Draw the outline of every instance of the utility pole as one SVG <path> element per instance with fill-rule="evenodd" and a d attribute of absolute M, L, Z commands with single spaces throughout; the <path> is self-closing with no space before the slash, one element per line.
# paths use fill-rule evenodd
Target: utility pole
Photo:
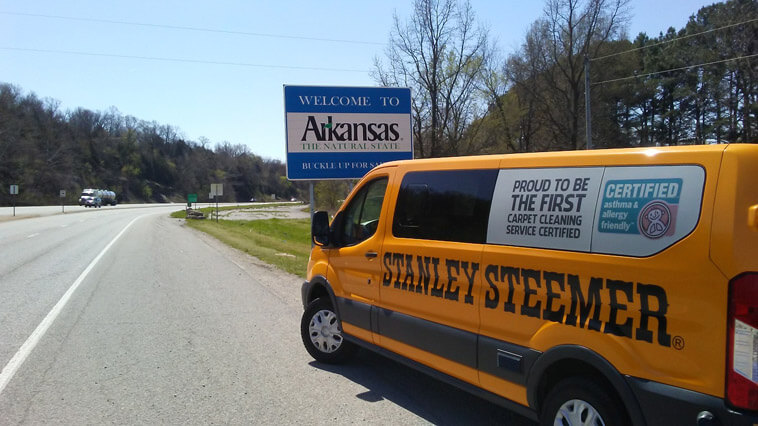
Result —
<path fill-rule="evenodd" d="M 585 104 L 586 126 L 586 149 L 591 151 L 592 147 L 591 117 L 590 87 L 590 61 L 588 56 L 584 56 L 584 61 L 585 85 Z"/>

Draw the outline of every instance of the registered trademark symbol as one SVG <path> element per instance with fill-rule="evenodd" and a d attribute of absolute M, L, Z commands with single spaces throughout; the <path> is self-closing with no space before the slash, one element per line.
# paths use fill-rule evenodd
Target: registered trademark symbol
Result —
<path fill-rule="evenodd" d="M 673 339 L 673 347 L 678 350 L 682 350 L 685 346 L 685 342 L 683 337 L 679 336 L 675 336 Z"/>

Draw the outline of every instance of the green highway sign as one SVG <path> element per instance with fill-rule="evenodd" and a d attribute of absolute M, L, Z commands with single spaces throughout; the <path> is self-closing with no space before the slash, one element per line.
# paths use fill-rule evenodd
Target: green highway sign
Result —
<path fill-rule="evenodd" d="M 197 201 L 197 194 L 188 194 L 187 197 L 187 201 L 190 203 L 196 203 Z"/>

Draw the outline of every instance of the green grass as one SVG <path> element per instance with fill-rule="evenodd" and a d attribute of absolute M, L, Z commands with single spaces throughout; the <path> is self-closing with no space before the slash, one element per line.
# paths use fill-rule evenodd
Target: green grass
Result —
<path fill-rule="evenodd" d="M 265 262 L 285 271 L 305 278 L 307 263 L 311 248 L 310 233 L 310 219 L 274 219 L 260 220 L 219 220 L 217 224 L 216 220 L 187 220 L 187 224 L 216 238 L 226 244 L 260 259 Z M 184 210 L 170 214 L 172 217 L 183 218 L 187 214 Z M 205 209 L 201 209 L 207 217 L 210 212 Z"/>

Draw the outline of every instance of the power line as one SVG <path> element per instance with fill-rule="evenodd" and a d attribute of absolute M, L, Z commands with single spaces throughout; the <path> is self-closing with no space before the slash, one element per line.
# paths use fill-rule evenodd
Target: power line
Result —
<path fill-rule="evenodd" d="M 750 20 L 704 31 L 699 33 L 691 34 L 675 38 L 671 40 L 667 40 L 651 44 L 628 50 L 590 59 L 591 63 L 592 62 L 620 55 L 650 48 L 665 44 L 683 40 L 693 37 L 703 35 L 712 32 L 747 24 L 758 21 L 758 17 Z"/>
<path fill-rule="evenodd" d="M 722 63 L 758 57 L 758 54 L 754 54 L 752 55 L 744 56 L 722 60 L 705 63 L 677 68 L 654 72 L 644 74 L 625 77 L 616 79 L 612 79 L 594 83 L 591 84 L 591 86 L 627 80 L 632 79 L 641 78 L 664 73 L 685 70 L 693 68 L 700 67 Z"/>
<path fill-rule="evenodd" d="M 281 69 L 318 71 L 343 72 L 369 73 L 368 70 L 349 69 L 318 67 L 295 66 L 268 64 L 260 64 L 237 62 L 213 61 L 178 58 L 158 57 L 114 54 L 74 51 L 44 49 L 22 48 L 0 46 L 0 50 L 31 52 L 34 53 L 49 53 L 101 57 L 108 57 L 126 59 L 132 59 L 156 61 L 203 64 L 247 67 Z"/>
<path fill-rule="evenodd" d="M 188 31 L 227 34 L 249 36 L 312 41 L 355 44 L 384 46 L 385 43 L 367 41 L 323 38 L 298 36 L 283 34 L 274 34 L 227 30 L 208 28 L 145 23 L 128 21 L 112 20 L 66 16 L 9 12 L 4 12 L 0 11 L 0 15 L 20 16 L 51 19 L 70 20 L 74 21 L 104 23 L 111 24 L 157 28 Z"/>

